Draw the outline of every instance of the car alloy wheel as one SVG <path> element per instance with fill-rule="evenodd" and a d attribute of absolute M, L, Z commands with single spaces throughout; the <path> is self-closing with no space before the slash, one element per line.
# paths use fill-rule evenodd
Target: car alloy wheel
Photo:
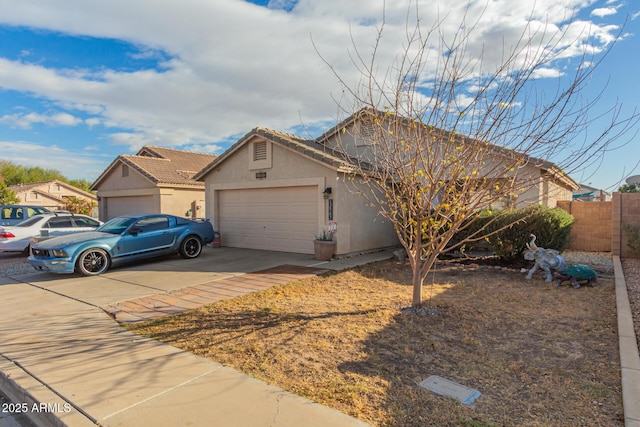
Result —
<path fill-rule="evenodd" d="M 195 258 L 199 256 L 202 250 L 202 244 L 200 240 L 197 236 L 187 236 L 182 242 L 180 248 L 180 255 L 184 258 Z"/>
<path fill-rule="evenodd" d="M 78 259 L 77 264 L 78 269 L 81 274 L 89 276 L 90 275 L 97 275 L 106 271 L 109 266 L 109 257 L 106 251 L 96 248 L 92 249 L 89 249 L 83 252 Z"/>

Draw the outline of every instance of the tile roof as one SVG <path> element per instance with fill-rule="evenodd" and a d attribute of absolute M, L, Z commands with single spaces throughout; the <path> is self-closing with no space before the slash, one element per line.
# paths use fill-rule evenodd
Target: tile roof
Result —
<path fill-rule="evenodd" d="M 66 188 L 76 193 L 82 194 L 89 198 L 97 198 L 94 194 L 76 187 L 70 184 L 57 180 L 49 180 L 47 181 L 35 182 L 31 183 L 11 185 L 8 188 L 17 193 L 29 191 L 33 190 L 38 192 L 42 194 L 52 195 L 46 190 L 46 186 L 52 184 L 56 184 Z M 40 187 L 45 187 L 45 189 L 38 188 Z"/>
<path fill-rule="evenodd" d="M 339 153 L 314 140 L 308 139 L 294 135 L 265 128 L 258 127 L 253 129 L 245 135 L 221 155 L 200 171 L 193 179 L 199 180 L 203 179 L 209 172 L 231 155 L 252 138 L 258 136 L 298 152 L 307 157 L 314 159 L 332 167 L 345 171 L 350 171 L 352 168 L 347 158 Z"/>
<path fill-rule="evenodd" d="M 100 183 L 119 162 L 127 165 L 148 179 L 155 185 L 173 185 L 203 187 L 204 183 L 192 179 L 195 174 L 215 159 L 218 156 L 145 145 L 136 155 L 119 155 L 92 185 L 91 189 L 97 189 Z"/>

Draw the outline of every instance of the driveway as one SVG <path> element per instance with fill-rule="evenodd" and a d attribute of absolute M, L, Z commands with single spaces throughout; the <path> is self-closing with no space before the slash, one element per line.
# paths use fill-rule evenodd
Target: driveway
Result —
<path fill-rule="evenodd" d="M 364 424 L 345 415 L 254 379 L 216 363 L 125 331 L 105 313 L 105 309 L 156 295 L 170 295 L 203 285 L 251 277 L 250 272 L 265 271 L 284 265 L 332 269 L 340 269 L 389 257 L 390 253 L 381 253 L 320 264 L 307 255 L 224 248 L 207 248 L 200 257 L 192 261 L 174 257 L 115 269 L 96 277 L 32 273 L 0 278 L 0 388 L 16 403 L 37 401 L 46 404 L 44 411 L 35 414 L 43 425 L 54 425 L 60 419 L 69 426 L 100 425 L 148 425 L 287 426 L 294 425 L 321 426 L 356 426 Z"/>
<path fill-rule="evenodd" d="M 159 258 L 141 263 L 112 268 L 102 275 L 86 277 L 75 275 L 64 275 L 36 272 L 15 277 L 20 281 L 99 307 L 163 292 L 169 292 L 225 278 L 241 275 L 282 265 L 312 266 L 320 264 L 310 255 L 228 248 L 217 248 L 205 247 L 200 257 L 188 260 L 182 258 L 177 255 Z"/>

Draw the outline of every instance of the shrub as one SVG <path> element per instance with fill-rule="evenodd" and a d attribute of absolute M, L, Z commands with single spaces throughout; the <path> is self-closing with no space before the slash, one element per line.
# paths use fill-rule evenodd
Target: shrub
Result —
<path fill-rule="evenodd" d="M 484 225 L 489 224 L 486 229 L 487 234 L 494 233 L 485 239 L 489 245 L 489 249 L 498 255 L 504 262 L 511 262 L 520 258 L 528 243 L 531 239 L 530 234 L 536 234 L 536 243 L 539 247 L 550 248 L 562 251 L 568 247 L 570 230 L 573 223 L 573 217 L 565 211 L 559 208 L 552 209 L 541 206 L 530 206 L 523 209 L 512 209 L 494 212 L 476 219 L 477 223 L 462 231 L 456 238 L 459 241 Z"/>

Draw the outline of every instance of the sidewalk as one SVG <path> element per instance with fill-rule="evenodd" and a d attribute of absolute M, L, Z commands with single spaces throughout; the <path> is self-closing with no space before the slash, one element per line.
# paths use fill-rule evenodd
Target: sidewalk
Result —
<path fill-rule="evenodd" d="M 62 285 L 48 289 L 30 285 L 26 276 L 0 277 L 0 387 L 14 402 L 27 404 L 31 416 L 42 426 L 134 426 L 143 425 L 166 426 L 186 425 L 199 426 L 319 426 L 362 426 L 366 424 L 336 411 L 255 379 L 229 368 L 124 330 L 98 306 L 56 292 Z M 391 253 L 378 253 L 325 263 L 308 262 L 318 269 L 342 269 L 389 257 Z"/>

